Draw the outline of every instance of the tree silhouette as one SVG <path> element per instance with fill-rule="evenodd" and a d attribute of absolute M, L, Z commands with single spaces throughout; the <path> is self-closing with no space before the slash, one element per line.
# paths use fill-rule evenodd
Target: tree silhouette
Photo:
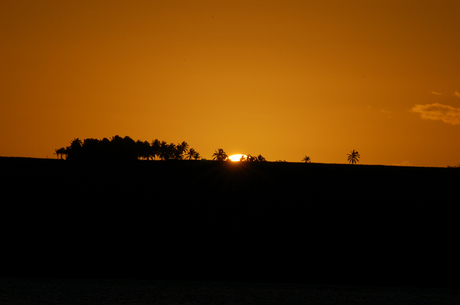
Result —
<path fill-rule="evenodd" d="M 58 159 L 60 156 L 61 161 L 62 160 L 64 155 L 67 155 L 66 148 L 62 147 L 62 148 L 57 149 L 56 148 L 55 153 Z"/>
<path fill-rule="evenodd" d="M 151 152 L 151 147 L 149 142 L 147 141 L 142 141 L 138 140 L 137 142 L 136 140 L 136 149 L 138 156 L 138 158 L 142 158 L 147 160 L 150 158 Z"/>
<path fill-rule="evenodd" d="M 253 156 L 249 154 L 247 155 L 242 155 L 239 161 L 242 162 L 266 162 L 266 160 L 263 156 L 259 154 L 258 156 Z"/>
<path fill-rule="evenodd" d="M 253 156 L 249 154 L 246 156 L 246 162 L 256 162 L 258 161 L 257 157 Z"/>
<path fill-rule="evenodd" d="M 165 160 L 170 160 L 175 159 L 176 155 L 176 151 L 177 149 L 175 144 L 174 143 L 170 143 L 166 145 L 166 153 L 165 155 L 167 159 Z"/>
<path fill-rule="evenodd" d="M 72 141 L 68 147 L 56 149 L 55 152 L 57 158 L 65 156 L 67 160 L 78 161 L 100 162 L 105 160 L 116 161 L 132 161 L 142 159 L 149 160 L 150 158 L 154 159 L 158 157 L 163 160 L 170 160 L 172 159 L 181 160 L 187 157 L 189 160 L 193 158 L 196 160 L 201 158 L 198 152 L 193 149 L 189 149 L 188 143 L 184 141 L 177 145 L 156 139 L 151 144 L 147 141 L 134 140 L 128 136 L 122 137 L 116 135 L 109 139 L 105 138 L 102 140 L 88 138 L 83 141 L 77 138 Z"/>
<path fill-rule="evenodd" d="M 162 141 L 159 143 L 158 154 L 159 158 L 162 160 L 168 160 L 169 158 L 168 149 L 169 151 L 169 146 L 167 142 L 166 141 Z"/>
<path fill-rule="evenodd" d="M 186 154 L 186 158 L 189 160 L 191 160 L 193 158 L 195 151 L 192 147 Z"/>
<path fill-rule="evenodd" d="M 151 145 L 150 156 L 153 158 L 151 159 L 155 159 L 157 156 L 160 157 L 160 148 L 161 142 L 157 139 L 156 139 L 152 141 Z"/>
<path fill-rule="evenodd" d="M 219 148 L 219 149 L 215 151 L 216 152 L 212 155 L 213 159 L 212 157 L 213 160 L 221 161 L 225 161 L 228 157 L 228 156 L 224 151 L 223 149 Z"/>
<path fill-rule="evenodd" d="M 185 157 L 188 150 L 189 145 L 184 141 L 183 142 L 175 146 L 174 158 L 178 160 L 182 160 Z"/>
<path fill-rule="evenodd" d="M 136 160 L 138 159 L 138 153 L 136 149 L 136 142 L 126 135 L 123 139 L 119 135 L 113 137 L 110 143 L 111 149 L 110 154 L 113 159 L 121 161 Z"/>
<path fill-rule="evenodd" d="M 81 148 L 82 146 L 82 141 L 78 138 L 76 138 L 71 142 L 70 149 L 74 149 L 77 150 Z"/>
<path fill-rule="evenodd" d="M 82 153 L 82 142 L 79 138 L 75 138 L 71 143 L 66 149 L 67 153 L 67 160 L 76 160 L 81 159 Z"/>
<path fill-rule="evenodd" d="M 201 158 L 200 154 L 196 151 L 195 151 L 193 156 L 194 160 L 199 160 Z"/>
<path fill-rule="evenodd" d="M 301 160 L 306 163 L 311 163 L 311 158 L 309 156 L 306 156 Z"/>
<path fill-rule="evenodd" d="M 266 160 L 263 156 L 259 154 L 257 157 L 257 161 L 260 162 L 266 162 Z"/>
<path fill-rule="evenodd" d="M 95 161 L 100 161 L 105 160 L 103 159 L 107 157 L 107 155 L 103 150 L 99 140 L 91 138 L 88 138 L 83 140 L 82 149 L 82 154 L 80 157 L 81 159 Z"/>
<path fill-rule="evenodd" d="M 357 150 L 352 150 L 350 154 L 347 154 L 347 160 L 352 164 L 357 164 L 355 163 L 359 162 L 360 155 Z"/>
<path fill-rule="evenodd" d="M 189 160 L 193 159 L 192 158 L 196 160 L 200 158 L 199 154 L 195 149 L 191 148 L 190 148 L 186 154 L 186 158 Z"/>
<path fill-rule="evenodd" d="M 99 142 L 101 154 L 104 156 L 104 160 L 108 159 L 110 158 L 111 148 L 111 143 L 109 139 L 108 138 L 104 138 Z"/>

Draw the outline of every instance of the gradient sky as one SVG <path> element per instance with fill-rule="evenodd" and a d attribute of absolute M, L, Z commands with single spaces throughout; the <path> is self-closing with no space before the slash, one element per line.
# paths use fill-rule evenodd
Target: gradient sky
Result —
<path fill-rule="evenodd" d="M 360 164 L 432 166 L 458 165 L 460 161 L 460 1 L 419 1 L 397 0 L 373 1 L 268 1 L 215 1 L 166 1 L 0 0 L 0 156 L 53 157 L 54 149 L 68 145 L 75 138 L 109 138 L 115 135 L 150 141 L 156 138 L 175 143 L 185 141 L 208 160 L 217 148 L 223 148 L 228 153 L 261 154 L 269 161 L 282 160 L 299 163 L 306 154 L 315 162 L 347 163 L 346 154 L 355 149 L 361 153 Z"/>

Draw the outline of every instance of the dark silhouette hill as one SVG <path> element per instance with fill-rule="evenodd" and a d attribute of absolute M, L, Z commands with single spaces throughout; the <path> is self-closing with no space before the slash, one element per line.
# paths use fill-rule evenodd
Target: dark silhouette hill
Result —
<path fill-rule="evenodd" d="M 457 287 L 460 280 L 450 277 L 458 272 L 455 252 L 459 229 L 456 199 L 460 170 L 453 168 L 434 168 L 268 162 L 259 163 L 206 161 L 141 161 L 126 163 L 74 163 L 62 160 L 18 158 L 0 158 L 0 173 L 2 180 L 2 231 L 4 250 L 2 276 L 27 276 L 129 278 L 242 281 L 301 282 L 313 283 L 428 286 Z"/>

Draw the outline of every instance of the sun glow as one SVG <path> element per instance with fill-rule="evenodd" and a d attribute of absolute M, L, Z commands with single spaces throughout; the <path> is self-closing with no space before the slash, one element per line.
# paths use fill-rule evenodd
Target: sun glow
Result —
<path fill-rule="evenodd" d="M 235 162 L 236 161 L 240 161 L 242 157 L 246 158 L 246 155 L 242 154 L 235 154 L 233 155 L 232 155 L 228 157 L 230 160 Z"/>

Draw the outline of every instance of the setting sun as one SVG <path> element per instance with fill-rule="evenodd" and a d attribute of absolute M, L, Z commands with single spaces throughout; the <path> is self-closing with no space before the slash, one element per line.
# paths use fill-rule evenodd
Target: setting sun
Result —
<path fill-rule="evenodd" d="M 240 161 L 242 157 L 245 157 L 246 159 L 246 155 L 242 154 L 235 154 L 228 157 L 231 161 Z"/>

